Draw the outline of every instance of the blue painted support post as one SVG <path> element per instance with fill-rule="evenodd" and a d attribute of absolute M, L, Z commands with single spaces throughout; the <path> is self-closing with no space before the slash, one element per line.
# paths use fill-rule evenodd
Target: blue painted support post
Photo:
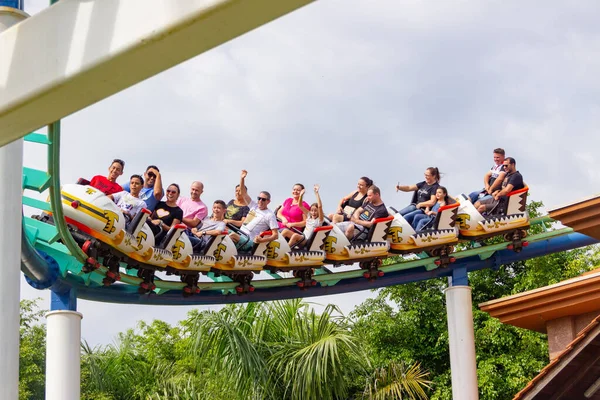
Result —
<path fill-rule="evenodd" d="M 448 281 L 449 287 L 456 286 L 468 286 L 468 277 L 467 270 L 465 266 L 461 266 L 452 270 L 452 274 L 448 277 Z"/>
<path fill-rule="evenodd" d="M 449 286 L 445 291 L 447 308 L 448 328 L 450 347 L 450 355 L 453 399 L 478 400 L 478 390 L 475 349 L 471 289 L 468 285 L 467 267 L 459 267 L 452 270 L 452 275 L 448 278 Z"/>
<path fill-rule="evenodd" d="M 80 358 L 81 324 L 82 314 L 76 311 L 77 305 L 77 299 L 75 289 L 61 285 L 52 288 L 51 299 L 51 311 L 46 315 L 47 321 L 46 389 L 46 400 L 80 400 Z"/>
<path fill-rule="evenodd" d="M 50 310 L 53 311 L 65 310 L 72 311 L 77 311 L 77 301 L 76 290 L 70 288 L 66 288 L 62 290 L 58 291 L 53 288 L 51 291 L 51 301 Z"/>
<path fill-rule="evenodd" d="M 24 8 L 23 0 L 0 0 L 0 6 L 9 7 L 16 9 L 23 10 Z"/>

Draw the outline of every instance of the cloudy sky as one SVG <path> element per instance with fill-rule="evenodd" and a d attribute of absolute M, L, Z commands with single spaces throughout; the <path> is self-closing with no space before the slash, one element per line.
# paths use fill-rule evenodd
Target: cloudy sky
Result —
<path fill-rule="evenodd" d="M 443 172 L 442 183 L 454 194 L 480 189 L 483 175 L 492 163 L 492 149 L 502 147 L 517 160 L 517 165 L 531 189 L 531 197 L 553 207 L 597 193 L 600 177 L 595 154 L 599 144 L 600 36 L 600 9 L 596 1 L 479 1 L 321 0 L 81 111 L 63 119 L 62 183 L 106 173 L 109 162 L 116 157 L 126 160 L 125 176 L 142 172 L 149 163 L 159 165 L 165 184 L 176 182 L 187 188 L 194 179 L 205 182 L 204 202 L 231 198 L 241 169 L 249 170 L 247 183 L 252 196 L 262 189 L 272 192 L 274 206 L 289 197 L 293 183 L 320 184 L 326 211 L 332 211 L 340 197 L 353 190 L 360 175 L 370 176 L 381 188 L 385 204 L 398 207 L 408 204 L 411 195 L 394 193 L 394 184 L 412 184 L 422 180 L 425 167 L 436 166 Z M 173 322 L 183 318 L 190 308 L 178 308 L 107 305 L 80 301 L 79 306 L 84 315 L 82 336 L 92 344 L 109 343 L 118 332 L 134 326 L 137 320 L 158 318 Z M 322 303 L 336 302 L 347 311 L 370 294 L 365 292 L 311 300 Z M 45 159 L 34 145 L 25 146 L 26 166 L 43 167 Z M 47 1 L 27 0 L 25 10 L 34 15 L 46 6 Z M 22 297 L 49 296 L 22 284 Z"/>

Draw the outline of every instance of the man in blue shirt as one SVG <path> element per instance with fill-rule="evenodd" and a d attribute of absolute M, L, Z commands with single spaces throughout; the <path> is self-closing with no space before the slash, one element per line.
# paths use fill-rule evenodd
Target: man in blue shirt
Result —
<path fill-rule="evenodd" d="M 142 200 L 146 203 L 146 208 L 153 212 L 156 205 L 163 197 L 164 193 L 162 183 L 161 175 L 158 168 L 153 165 L 148 166 L 144 175 L 144 185 L 140 192 L 139 197 Z M 129 183 L 127 183 L 122 188 L 129 193 L 130 189 Z"/>

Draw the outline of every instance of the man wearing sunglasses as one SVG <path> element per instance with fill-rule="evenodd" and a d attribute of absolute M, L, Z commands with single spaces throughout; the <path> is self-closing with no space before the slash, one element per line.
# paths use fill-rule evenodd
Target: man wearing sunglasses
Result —
<path fill-rule="evenodd" d="M 163 198 L 164 192 L 162 185 L 162 179 L 158 168 L 154 165 L 148 166 L 144 175 L 144 184 L 138 197 L 145 202 L 147 210 L 153 211 L 159 201 Z M 130 188 L 129 183 L 126 183 L 123 187 L 124 190 L 129 192 Z"/>
<path fill-rule="evenodd" d="M 508 157 L 504 160 L 503 165 L 504 171 L 506 175 L 502 183 L 501 189 L 494 192 L 491 197 L 476 202 L 474 205 L 479 212 L 488 212 L 492 210 L 502 201 L 506 198 L 506 195 L 513 191 L 521 189 L 525 187 L 522 175 L 516 169 L 516 161 L 513 157 Z"/>
<path fill-rule="evenodd" d="M 238 249 L 244 251 L 250 251 L 253 247 L 255 243 L 266 243 L 278 239 L 278 230 L 279 226 L 274 211 L 267 209 L 272 197 L 269 192 L 263 191 L 258 195 L 256 201 L 252 200 L 245 190 L 244 197 L 249 206 L 249 211 L 243 224 L 240 228 L 245 237 L 240 237 L 240 235 L 235 233 L 231 233 L 231 239 L 235 242 Z M 270 235 L 260 236 L 261 232 L 270 231 Z M 242 176 L 245 177 L 247 172 L 242 170 Z"/>
<path fill-rule="evenodd" d="M 116 182 L 117 178 L 123 174 L 124 168 L 124 161 L 118 159 L 114 159 L 109 167 L 107 177 L 100 175 L 94 176 L 90 182 L 90 186 L 91 186 L 101 191 L 105 194 L 108 195 L 116 193 L 123 191 L 123 188 Z"/>

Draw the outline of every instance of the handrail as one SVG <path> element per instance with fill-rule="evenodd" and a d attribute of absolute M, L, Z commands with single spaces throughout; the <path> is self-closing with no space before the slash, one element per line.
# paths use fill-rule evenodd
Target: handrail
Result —
<path fill-rule="evenodd" d="M 54 218 L 54 224 L 59 233 L 63 243 L 67 248 L 73 257 L 83 264 L 86 263 L 87 257 L 72 237 L 65 222 L 62 206 L 60 179 L 60 120 L 48 125 L 48 137 L 51 143 L 48 147 L 48 174 L 50 175 L 51 183 L 49 188 L 50 198 L 50 203 Z"/>

